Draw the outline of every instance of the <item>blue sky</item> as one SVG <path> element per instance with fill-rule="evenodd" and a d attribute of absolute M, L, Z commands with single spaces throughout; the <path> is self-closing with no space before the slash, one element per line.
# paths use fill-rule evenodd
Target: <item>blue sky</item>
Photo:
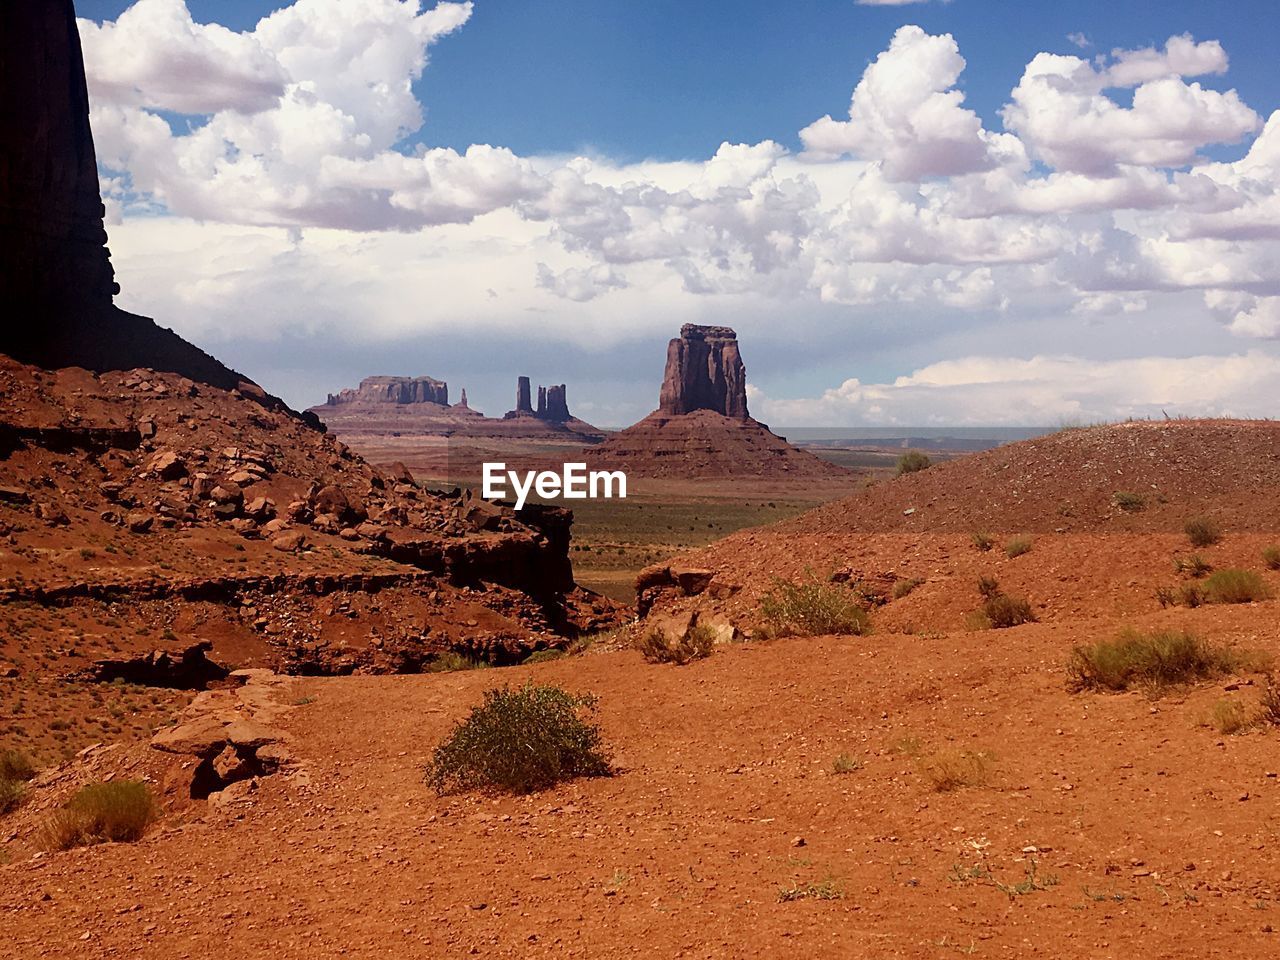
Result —
<path fill-rule="evenodd" d="M 411 5 L 394 0 L 305 0 L 267 4 L 231 0 L 78 2 L 120 305 L 157 318 L 303 407 L 369 374 L 428 374 L 467 388 L 473 407 L 503 413 L 517 373 L 568 386 L 574 412 L 605 426 L 625 425 L 653 409 L 666 339 L 684 322 L 725 323 L 739 329 L 756 415 L 786 425 L 1051 423 L 1155 414 L 1273 414 L 1280 405 L 1280 87 L 1274 65 L 1280 33 L 1273 2 L 932 2 L 864 6 L 849 0 L 714 3 L 665 0 L 503 0 Z"/>
<path fill-rule="evenodd" d="M 1082 0 L 1054 3 L 1019 0 L 958 0 L 869 7 L 844 0 L 478 0 L 467 27 L 433 50 L 431 70 L 417 86 L 429 109 L 420 141 L 463 149 L 471 143 L 500 143 L 524 155 L 598 150 L 622 159 L 688 159 L 709 156 L 723 140 L 752 143 L 768 137 L 798 147 L 796 132 L 818 113 L 838 114 L 847 107 L 851 83 L 902 23 L 917 23 L 930 32 L 952 32 L 969 62 L 962 84 L 968 104 L 992 125 L 1026 63 L 1026 50 L 1079 53 L 1067 35 L 1082 34 L 1092 42 L 1085 54 L 1153 45 L 1181 32 L 1220 39 L 1233 58 L 1230 76 L 1206 81 L 1217 88 L 1235 87 L 1261 113 L 1280 106 L 1280 73 L 1275 69 L 1280 15 L 1274 0 L 1234 0 L 1226 4 L 1186 0 Z M 264 15 L 287 4 L 249 0 L 189 0 L 194 19 L 247 31 Z M 111 20 L 130 4 L 116 0 L 78 0 L 80 17 Z"/>

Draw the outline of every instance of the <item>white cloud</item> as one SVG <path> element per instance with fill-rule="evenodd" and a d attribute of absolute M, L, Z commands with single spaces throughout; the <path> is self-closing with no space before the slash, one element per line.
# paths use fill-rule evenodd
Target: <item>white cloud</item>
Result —
<path fill-rule="evenodd" d="M 1280 340 L 1280 111 L 1237 161 L 1196 162 L 1200 148 L 1246 137 L 1261 121 L 1234 91 L 1219 93 L 1187 78 L 1222 75 L 1229 63 L 1220 43 L 1173 36 L 1161 49 L 1117 50 L 1094 61 L 1047 53 L 1034 55 L 1003 113 L 1006 130 L 987 129 L 957 88 L 966 65 L 954 38 L 904 26 L 853 84 L 848 121 L 825 118 L 800 131 L 806 151 L 795 156 L 778 142 L 724 143 L 706 160 L 621 163 L 602 157 L 523 157 L 499 145 L 433 148 L 415 92 L 432 45 L 467 21 L 471 4 L 357 0 L 296 0 L 242 34 L 194 22 L 181 0 L 141 0 L 110 24 L 81 23 L 122 305 L 174 320 L 201 343 L 267 343 L 300 336 L 340 348 L 466 328 L 478 339 L 520 330 L 533 320 L 545 338 L 590 349 L 668 330 L 680 321 L 804 325 L 815 337 L 858 340 L 864 328 L 909 347 L 910 362 L 936 374 L 921 352 L 974 350 L 961 335 L 989 335 L 1005 351 L 1044 354 L 1043 336 L 1068 346 L 1089 324 L 1105 324 L 1118 352 L 1142 353 L 1166 324 L 1179 324 L 1183 352 L 1222 350 L 1223 329 L 1240 338 Z M 1016 388 L 969 383 L 949 386 L 944 411 L 984 410 Z M 1070 368 L 1062 358 L 1039 357 L 1025 389 L 1053 407 L 1050 382 Z M 847 390 L 926 398 L 942 387 L 923 381 Z M 1083 380 L 1100 402 L 1129 403 L 1104 380 Z M 1215 395 L 1185 394 L 1219 406 L 1234 388 L 1219 383 Z M 186 126 L 165 119 L 174 111 L 194 114 Z M 845 411 L 828 398 L 812 411 Z"/>
<path fill-rule="evenodd" d="M 834 121 L 828 114 L 799 132 L 807 153 L 821 159 L 849 155 L 882 163 L 886 176 L 893 180 L 918 180 L 932 176 L 948 176 L 994 167 L 1000 160 L 1000 152 L 1010 152 L 1012 140 L 1000 144 L 999 138 L 986 132 L 976 114 L 962 106 L 964 96 L 955 86 L 966 64 L 952 35 L 932 36 L 914 24 L 899 28 L 887 49 L 868 67 L 853 93 L 847 121 Z"/>
<path fill-rule="evenodd" d="M 854 377 L 812 399 L 772 399 L 757 388 L 751 401 L 753 410 L 768 421 L 789 426 L 881 424 L 911 426 L 940 425 L 1053 425 L 1070 422 L 1185 415 L 1260 416 L 1271 414 L 1280 402 L 1280 358 L 1256 352 L 1228 356 L 1158 357 L 1102 361 L 1075 356 L 969 357 L 932 364 L 888 383 L 863 383 Z"/>
<path fill-rule="evenodd" d="M 1021 138 L 1031 153 L 1057 169 L 1101 176 L 1113 175 L 1120 164 L 1180 168 L 1194 162 L 1198 150 L 1211 144 L 1234 143 L 1260 127 L 1260 120 L 1233 89 L 1224 93 L 1184 82 L 1183 77 L 1225 71 L 1226 58 L 1217 42 L 1196 43 L 1187 36 L 1170 38 L 1165 50 L 1113 51 L 1110 65 L 1099 68 L 1078 57 L 1041 53 L 1032 59 L 1002 113 L 1007 128 Z M 1108 88 L 1136 86 L 1130 107 L 1122 106 L 1104 93 Z"/>

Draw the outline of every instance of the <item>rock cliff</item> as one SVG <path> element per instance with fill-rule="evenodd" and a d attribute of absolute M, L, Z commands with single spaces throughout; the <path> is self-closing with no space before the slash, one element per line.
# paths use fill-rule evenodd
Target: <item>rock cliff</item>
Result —
<path fill-rule="evenodd" d="M 405 404 L 432 403 L 444 406 L 449 406 L 447 383 L 430 377 L 418 377 L 372 376 L 362 380 L 356 389 L 345 389 L 336 394 L 329 394 L 326 403 L 331 406 L 347 403 L 382 403 Z"/>
<path fill-rule="evenodd" d="M 680 336 L 669 341 L 664 378 L 660 393 L 659 413 L 676 416 L 699 410 L 710 410 L 731 418 L 744 419 L 748 417 L 745 368 L 739 352 L 736 332 L 730 327 L 687 324 L 681 327 Z"/>

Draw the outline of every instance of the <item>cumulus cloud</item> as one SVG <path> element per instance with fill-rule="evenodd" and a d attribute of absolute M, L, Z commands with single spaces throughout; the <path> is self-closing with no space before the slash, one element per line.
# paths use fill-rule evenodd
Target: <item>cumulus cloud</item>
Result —
<path fill-rule="evenodd" d="M 181 331 L 211 345 L 311 337 L 331 344 L 378 343 L 464 327 L 482 338 L 536 323 L 543 336 L 592 348 L 665 331 L 679 321 L 725 322 L 765 332 L 781 318 L 827 343 L 873 333 L 919 368 L 907 382 L 853 387 L 770 417 L 852 415 L 848 395 L 872 399 L 856 415 L 892 410 L 893 398 L 942 398 L 947 417 L 969 409 L 990 415 L 1019 388 L 1056 410 L 1053 389 L 1074 391 L 1072 357 L 1050 353 L 1037 339 L 1059 338 L 1069 346 L 1087 325 L 1106 325 L 1132 354 L 1138 333 L 1160 343 L 1161 323 L 1178 323 L 1184 352 L 1222 350 L 1223 330 L 1240 339 L 1280 340 L 1280 111 L 1235 161 L 1203 162 L 1201 149 L 1246 139 L 1262 122 L 1234 91 L 1201 85 L 1230 68 L 1219 42 L 1174 36 L 1160 47 L 1112 51 L 1093 60 L 1045 52 L 1033 55 L 994 127 L 966 106 L 959 86 L 966 63 L 954 37 L 902 26 L 852 86 L 848 119 L 823 118 L 800 131 L 802 153 L 776 142 L 724 143 L 705 160 L 620 162 L 604 157 L 526 157 L 487 143 L 457 150 L 433 146 L 417 94 L 433 46 L 468 21 L 471 4 L 389 0 L 296 0 L 242 33 L 194 21 L 182 0 L 139 0 L 112 23 L 82 22 L 96 140 L 125 306 L 179 320 Z M 1252 376 L 1259 354 L 1236 366 L 1179 366 L 1175 358 L 1079 381 L 1104 403 L 1145 410 L 1179 369 Z M 940 385 L 929 380 L 950 369 L 925 362 L 925 351 L 970 352 L 979 334 L 1034 361 L 992 361 L 1022 378 Z M 1212 378 L 1185 395 L 1221 409 L 1235 388 Z M 1115 393 L 1125 370 L 1140 371 L 1148 399 Z"/>
<path fill-rule="evenodd" d="M 947 425 L 1043 425 L 1117 418 L 1190 415 L 1263 416 L 1271 413 L 1280 399 L 1280 358 L 1256 352 L 1223 356 L 1163 357 L 1102 361 L 1069 355 L 1020 358 L 991 356 L 969 357 L 932 364 L 887 383 L 864 383 L 854 377 L 812 399 L 776 400 L 756 389 L 752 408 L 773 422 L 790 426 L 888 424 L 908 426 Z"/>
<path fill-rule="evenodd" d="M 888 48 L 868 67 L 853 93 L 847 121 L 833 120 L 828 114 L 799 132 L 807 153 L 819 159 L 847 155 L 882 163 L 886 176 L 894 180 L 919 180 L 926 177 L 955 175 L 996 166 L 1002 151 L 1017 153 L 1012 140 L 990 135 L 974 112 L 963 107 L 963 94 L 955 86 L 966 64 L 952 35 L 932 36 L 913 24 L 897 30 Z"/>
<path fill-rule="evenodd" d="M 1093 175 L 1113 176 L 1121 163 L 1153 167 L 1183 167 L 1195 160 L 1199 149 L 1212 144 L 1234 143 L 1261 126 L 1260 117 L 1232 90 L 1222 93 L 1182 78 L 1226 71 L 1226 56 L 1217 41 L 1197 43 L 1189 37 L 1173 37 L 1163 50 L 1113 51 L 1109 64 L 1096 65 L 1078 57 L 1041 53 L 1032 59 L 1002 113 L 1006 128 L 1018 135 L 1032 154 L 1057 169 Z M 1131 106 L 1124 107 L 1106 94 L 1107 89 L 1134 87 Z"/>

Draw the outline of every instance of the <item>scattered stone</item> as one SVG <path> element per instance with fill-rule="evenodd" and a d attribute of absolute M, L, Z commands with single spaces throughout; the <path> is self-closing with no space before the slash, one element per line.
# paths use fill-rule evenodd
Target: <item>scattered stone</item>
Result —
<path fill-rule="evenodd" d="M 158 453 L 150 460 L 148 467 L 149 471 L 164 480 L 175 480 L 187 474 L 187 469 L 185 465 L 175 452 L 166 450 Z"/>
<path fill-rule="evenodd" d="M 308 544 L 307 537 L 300 531 L 293 530 L 279 534 L 271 539 L 271 544 L 274 549 L 284 552 L 299 552 L 306 548 Z"/>

